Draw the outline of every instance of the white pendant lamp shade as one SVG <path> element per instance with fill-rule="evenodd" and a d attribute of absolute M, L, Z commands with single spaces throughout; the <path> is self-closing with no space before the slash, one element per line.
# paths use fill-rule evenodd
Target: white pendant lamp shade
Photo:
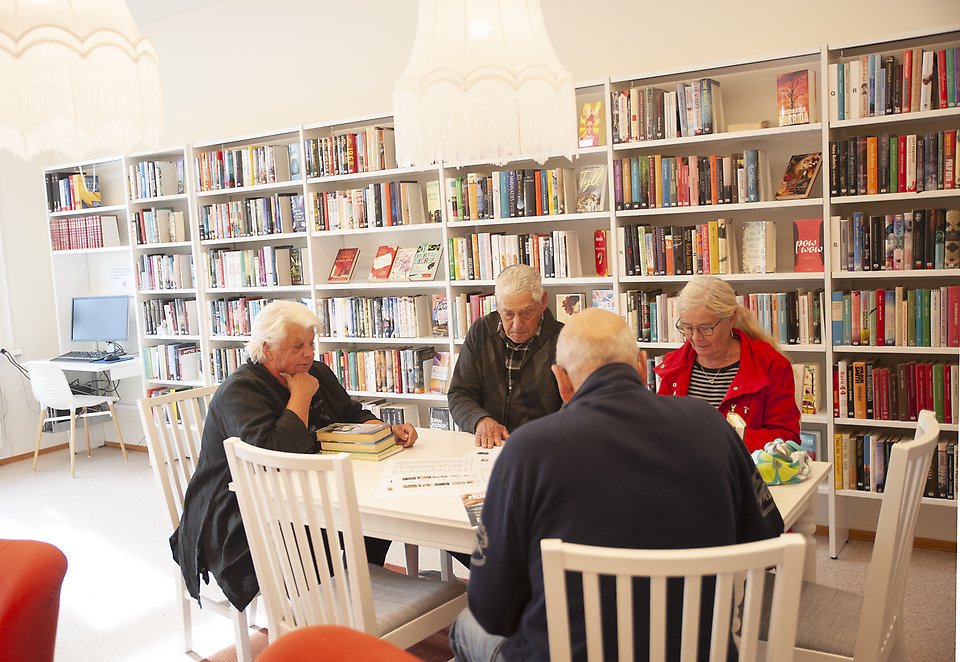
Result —
<path fill-rule="evenodd" d="M 142 36 L 123 0 L 0 0 L 0 148 L 27 160 L 47 150 L 78 158 L 97 152 L 118 152 L 157 146 L 162 132 L 162 111 L 158 59 L 151 43 Z"/>
<path fill-rule="evenodd" d="M 453 166 L 474 162 L 503 163 L 510 160 L 531 158 L 542 164 L 549 156 L 571 156 L 576 148 L 576 118 L 574 85 L 568 71 L 560 64 L 545 30 L 539 0 L 420 0 L 418 22 L 413 49 L 405 71 L 394 87 L 394 115 L 398 164 L 422 166 L 441 161 Z"/>

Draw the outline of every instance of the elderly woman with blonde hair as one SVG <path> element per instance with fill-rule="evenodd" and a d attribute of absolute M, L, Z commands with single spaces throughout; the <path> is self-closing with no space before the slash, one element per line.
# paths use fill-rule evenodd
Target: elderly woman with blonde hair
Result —
<path fill-rule="evenodd" d="M 682 347 L 668 354 L 654 370 L 660 378 L 659 394 L 696 397 L 708 401 L 740 431 L 748 450 L 761 449 L 768 442 L 778 438 L 799 441 L 800 412 L 796 405 L 793 373 L 790 361 L 779 352 L 777 342 L 762 330 L 752 312 L 737 303 L 735 292 L 727 282 L 712 276 L 696 276 L 684 287 L 679 296 L 680 312 L 676 327 L 685 340 Z"/>

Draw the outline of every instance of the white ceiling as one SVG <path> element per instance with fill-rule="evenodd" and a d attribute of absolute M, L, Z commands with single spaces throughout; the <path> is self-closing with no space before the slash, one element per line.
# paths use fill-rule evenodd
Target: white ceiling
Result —
<path fill-rule="evenodd" d="M 136 23 L 140 25 L 171 16 L 194 10 L 201 7 L 224 1 L 222 0 L 126 0 L 129 9 Z"/>

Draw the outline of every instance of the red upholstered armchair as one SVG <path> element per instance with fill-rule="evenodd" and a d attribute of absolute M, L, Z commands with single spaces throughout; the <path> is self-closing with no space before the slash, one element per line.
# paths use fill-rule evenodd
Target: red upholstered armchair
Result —
<path fill-rule="evenodd" d="M 53 662 L 61 587 L 67 568 L 67 559 L 57 547 L 43 542 L 18 540 L 0 540 L 0 632 L 0 662 Z"/>
<path fill-rule="evenodd" d="M 387 642 L 360 631 L 344 627 L 327 625 L 301 628 L 284 635 L 267 647 L 261 655 L 257 657 L 257 662 L 366 662 L 372 660 L 380 662 L 416 662 L 418 658 Z"/>

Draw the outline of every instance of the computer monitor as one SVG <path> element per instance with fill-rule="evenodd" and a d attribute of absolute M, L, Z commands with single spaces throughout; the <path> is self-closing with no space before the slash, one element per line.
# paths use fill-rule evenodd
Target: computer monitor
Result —
<path fill-rule="evenodd" d="M 72 312 L 71 341 L 101 341 L 114 343 L 128 340 L 128 317 L 129 295 L 115 296 L 76 297 L 72 299 Z"/>

